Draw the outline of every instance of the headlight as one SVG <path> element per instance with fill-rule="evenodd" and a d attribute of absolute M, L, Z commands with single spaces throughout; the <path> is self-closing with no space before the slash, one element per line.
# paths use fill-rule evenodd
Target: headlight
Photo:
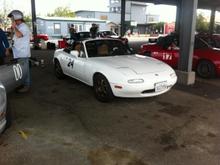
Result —
<path fill-rule="evenodd" d="M 176 76 L 176 74 L 175 73 L 171 73 L 170 76 L 171 78 L 175 78 Z"/>
<path fill-rule="evenodd" d="M 144 80 L 142 79 L 132 79 L 128 80 L 128 83 L 135 84 L 140 83 L 144 83 Z"/>

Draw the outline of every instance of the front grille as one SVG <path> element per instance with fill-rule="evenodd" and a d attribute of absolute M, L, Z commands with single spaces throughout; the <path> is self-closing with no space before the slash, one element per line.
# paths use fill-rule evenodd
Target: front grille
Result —
<path fill-rule="evenodd" d="M 151 89 L 149 90 L 145 90 L 141 92 L 142 94 L 151 93 L 155 92 L 155 89 Z"/>

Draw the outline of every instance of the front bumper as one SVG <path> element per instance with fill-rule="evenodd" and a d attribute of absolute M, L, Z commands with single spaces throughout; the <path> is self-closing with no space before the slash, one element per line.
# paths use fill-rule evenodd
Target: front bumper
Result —
<path fill-rule="evenodd" d="M 4 130 L 6 126 L 6 119 L 4 119 L 0 121 L 0 132 L 1 134 Z"/>
<path fill-rule="evenodd" d="M 146 80 L 145 79 L 145 83 L 135 84 L 122 84 L 110 83 L 114 96 L 121 97 L 133 98 L 150 97 L 156 96 L 161 94 L 165 93 L 170 90 L 177 81 L 177 77 L 167 80 L 163 79 L 160 79 L 156 81 L 146 82 Z M 155 84 L 156 84 L 161 82 L 166 82 L 166 88 L 162 89 L 164 90 L 156 91 L 155 86 Z M 123 88 L 116 88 L 116 86 L 120 86 Z"/>

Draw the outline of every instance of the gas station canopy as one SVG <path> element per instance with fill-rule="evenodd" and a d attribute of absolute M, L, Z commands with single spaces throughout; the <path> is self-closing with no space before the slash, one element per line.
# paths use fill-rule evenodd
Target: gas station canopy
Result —
<path fill-rule="evenodd" d="M 211 9 L 215 8 L 216 10 L 220 11 L 220 1 L 216 0 L 198 0 L 198 8 L 205 9 Z M 175 5 L 176 5 L 182 1 L 180 0 L 133 0 L 131 1 L 144 2 L 149 3 L 160 4 Z"/>

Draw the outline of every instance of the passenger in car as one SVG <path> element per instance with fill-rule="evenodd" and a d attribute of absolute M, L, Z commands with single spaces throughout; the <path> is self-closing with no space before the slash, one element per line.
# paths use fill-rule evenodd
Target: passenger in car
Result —
<path fill-rule="evenodd" d="M 103 42 L 100 46 L 99 44 L 97 51 L 99 56 L 107 56 L 109 53 L 108 45 L 104 43 Z"/>
<path fill-rule="evenodd" d="M 81 50 L 81 43 L 79 42 L 75 42 L 74 49 L 75 51 L 76 49 L 79 53 Z"/>

